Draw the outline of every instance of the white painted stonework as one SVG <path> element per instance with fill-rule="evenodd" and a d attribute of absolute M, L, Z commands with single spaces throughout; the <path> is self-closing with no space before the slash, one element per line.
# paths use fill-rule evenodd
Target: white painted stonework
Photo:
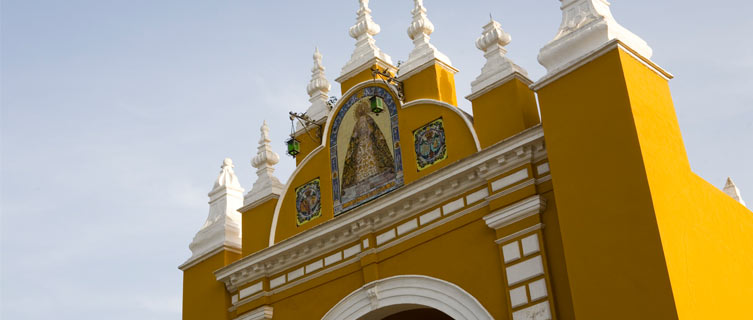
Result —
<path fill-rule="evenodd" d="M 546 204 L 545 200 L 539 195 L 535 195 L 507 206 L 491 213 L 483 217 L 484 220 L 489 227 L 496 230 L 526 217 L 542 212 L 544 209 Z"/>
<path fill-rule="evenodd" d="M 464 202 L 463 198 L 460 198 L 456 200 L 446 204 L 442 207 L 442 210 L 445 215 L 449 214 L 458 210 L 464 207 Z"/>
<path fill-rule="evenodd" d="M 420 223 L 422 226 L 427 224 L 441 217 L 441 213 L 439 208 L 437 208 L 425 214 L 424 214 L 419 217 Z"/>
<path fill-rule="evenodd" d="M 509 186 L 522 180 L 529 177 L 527 169 L 523 169 L 521 170 L 509 175 L 495 181 L 491 185 L 492 191 L 497 191 L 504 188 Z"/>
<path fill-rule="evenodd" d="M 267 320 L 273 318 L 273 307 L 269 306 L 263 306 L 241 315 L 233 320 Z"/>
<path fill-rule="evenodd" d="M 483 52 L 486 59 L 486 64 L 482 67 L 481 74 L 471 83 L 472 93 L 469 98 L 482 91 L 492 86 L 498 86 L 505 79 L 516 73 L 527 77 L 527 71 L 513 62 L 511 59 L 506 56 L 507 51 L 504 47 L 511 42 L 511 37 L 509 33 L 505 32 L 497 21 L 491 20 L 484 26 L 482 34 L 476 41 L 476 47 Z"/>
<path fill-rule="evenodd" d="M 430 35 L 434 30 L 434 26 L 428 18 L 426 14 L 427 11 L 423 4 L 423 0 L 414 0 L 414 7 L 411 12 L 413 17 L 411 24 L 407 30 L 409 38 L 413 41 L 414 47 L 410 53 L 407 61 L 401 65 L 399 70 L 401 79 L 409 76 L 431 65 L 433 61 L 442 64 L 452 71 L 457 73 L 457 70 L 453 67 L 449 58 L 430 43 Z"/>
<path fill-rule="evenodd" d="M 457 320 L 489 320 L 494 319 L 475 298 L 463 289 L 454 284 L 440 279 L 418 275 L 402 275 L 374 281 L 365 285 L 347 296 L 326 313 L 322 320 L 335 320 L 358 319 L 364 317 L 382 319 L 390 314 L 379 314 L 385 307 L 405 305 L 418 305 L 436 309 Z"/>
<path fill-rule="evenodd" d="M 543 262 L 541 256 L 536 256 L 536 257 L 529 259 L 506 268 L 506 272 L 508 283 L 508 285 L 513 285 L 521 282 L 544 274 Z"/>
<path fill-rule="evenodd" d="M 533 234 L 521 240 L 522 246 L 523 255 L 526 256 L 539 252 L 539 243 L 538 234 Z"/>
<path fill-rule="evenodd" d="M 548 293 L 547 294 L 546 280 L 544 279 L 539 279 L 539 280 L 529 283 L 528 286 L 532 302 L 542 298 L 547 297 Z"/>
<path fill-rule="evenodd" d="M 331 86 L 324 73 L 325 69 L 322 64 L 322 56 L 317 47 L 313 56 L 314 63 L 311 79 L 306 88 L 310 98 L 309 101 L 311 104 L 305 113 L 309 117 L 314 121 L 319 121 L 328 115 L 330 109 L 327 103 L 328 99 L 328 94 L 330 90 Z M 297 130 L 302 128 L 299 121 L 296 125 Z"/>
<path fill-rule="evenodd" d="M 258 282 L 253 285 L 240 290 L 239 293 L 239 297 L 242 299 L 249 296 L 261 291 L 262 289 L 262 282 Z"/>
<path fill-rule="evenodd" d="M 356 39 L 355 49 L 349 61 L 342 68 L 340 77 L 335 80 L 342 83 L 357 72 L 364 70 L 371 64 L 381 61 L 391 66 L 392 62 L 391 57 L 384 53 L 376 46 L 374 36 L 380 32 L 380 26 L 373 21 L 371 15 L 371 11 L 368 7 L 369 0 L 359 0 L 360 6 L 357 15 L 356 23 L 349 30 L 350 36 Z"/>
<path fill-rule="evenodd" d="M 528 303 L 528 299 L 526 293 L 526 286 L 524 285 L 509 291 L 511 303 L 511 307 L 514 308 L 525 304 Z"/>
<path fill-rule="evenodd" d="M 519 246 L 519 242 L 518 241 L 514 241 L 514 242 L 507 244 L 502 247 L 504 262 L 507 263 L 517 260 L 521 258 Z"/>
<path fill-rule="evenodd" d="M 209 203 L 210 207 L 207 220 L 195 236 L 189 247 L 193 255 L 181 267 L 187 266 L 193 262 L 206 258 L 205 255 L 217 249 L 227 247 L 241 250 L 241 217 L 237 209 L 242 206 L 244 190 L 241 186 L 233 170 L 234 165 L 229 157 L 223 160 L 220 173 L 208 195 L 210 199 Z"/>
<path fill-rule="evenodd" d="M 282 192 L 284 186 L 274 174 L 274 167 L 279 161 L 279 155 L 272 150 L 271 145 L 271 140 L 269 134 L 269 128 L 265 120 L 260 129 L 261 134 L 257 154 L 251 161 L 252 166 L 257 169 L 257 179 L 252 188 L 244 197 L 243 205 L 247 205 L 266 197 L 271 196 L 279 196 Z"/>
<path fill-rule="evenodd" d="M 552 318 L 548 300 L 543 302 L 535 305 L 515 312 L 513 312 L 513 320 L 551 320 Z"/>
<path fill-rule="evenodd" d="M 742 204 L 744 206 L 746 206 L 746 202 L 742 199 L 739 188 L 737 187 L 730 177 L 728 177 L 728 178 L 725 185 L 723 189 L 724 192 L 735 200 Z"/>
<path fill-rule="evenodd" d="M 546 68 L 548 76 L 554 74 L 592 52 L 607 44 L 612 40 L 617 39 L 646 59 L 651 59 L 652 50 L 645 41 L 618 23 L 611 14 L 610 5 L 606 0 L 561 0 L 562 21 L 557 34 L 550 42 L 541 49 L 538 58 L 539 62 Z"/>

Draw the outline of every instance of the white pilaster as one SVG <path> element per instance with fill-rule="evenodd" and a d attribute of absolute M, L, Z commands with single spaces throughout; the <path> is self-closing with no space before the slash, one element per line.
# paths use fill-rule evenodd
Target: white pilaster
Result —
<path fill-rule="evenodd" d="M 241 186 L 233 170 L 234 165 L 230 157 L 223 160 L 220 173 L 208 195 L 210 199 L 209 203 L 210 207 L 207 220 L 195 236 L 189 247 L 192 252 L 192 256 L 184 265 L 203 259 L 206 254 L 218 249 L 229 247 L 240 251 L 241 245 L 241 217 L 237 209 L 242 206 L 244 190 Z"/>
<path fill-rule="evenodd" d="M 408 59 L 404 64 L 400 66 L 400 73 L 401 77 L 406 77 L 429 66 L 431 62 L 436 60 L 437 62 L 446 66 L 454 72 L 458 71 L 452 66 L 449 58 L 430 43 L 430 35 L 434 30 L 434 26 L 428 18 L 426 14 L 427 11 L 423 4 L 423 0 L 414 0 L 414 7 L 411 12 L 413 17 L 412 21 L 407 30 L 409 38 L 413 40 L 414 48 L 410 53 Z"/>
<path fill-rule="evenodd" d="M 328 96 L 331 86 L 324 73 L 325 69 L 322 64 L 322 56 L 317 47 L 313 56 L 314 63 L 311 79 L 307 87 L 307 93 L 311 96 L 309 100 L 311 104 L 305 114 L 310 117 L 314 122 L 326 117 L 329 112 L 329 107 L 327 104 Z"/>
<path fill-rule="evenodd" d="M 507 78 L 515 73 L 517 73 L 523 76 L 527 76 L 527 71 L 513 62 L 511 59 L 506 56 L 507 51 L 504 47 L 511 42 L 511 38 L 510 34 L 504 31 L 499 23 L 490 18 L 490 22 L 484 26 L 482 34 L 476 41 L 476 47 L 480 50 L 484 52 L 484 56 L 487 60 L 485 64 L 482 68 L 481 73 L 471 84 L 472 88 L 472 92 L 471 96 L 486 89 L 502 80 Z"/>
<path fill-rule="evenodd" d="M 746 206 L 746 202 L 742 199 L 739 188 L 737 187 L 730 177 L 728 177 L 728 178 L 725 185 L 723 189 L 724 192 L 735 200 L 742 204 L 744 206 Z"/>
<path fill-rule="evenodd" d="M 342 82 L 359 72 L 366 69 L 370 65 L 375 63 L 388 64 L 386 67 L 391 67 L 392 63 L 391 57 L 382 52 L 376 45 L 373 36 L 380 32 L 380 26 L 373 21 L 371 15 L 371 11 L 368 7 L 369 0 L 359 0 L 360 6 L 357 15 L 356 23 L 349 30 L 350 36 L 356 39 L 355 49 L 350 59 L 341 70 L 341 75 L 335 81 Z"/>
<path fill-rule="evenodd" d="M 273 151 L 270 144 L 271 140 L 269 136 L 269 128 L 265 120 L 261 128 L 261 137 L 259 141 L 258 151 L 256 156 L 251 161 L 252 166 L 257 169 L 257 179 L 252 188 L 244 199 L 243 204 L 246 205 L 263 198 L 272 195 L 279 195 L 282 193 L 283 185 L 274 175 L 274 167 L 279 161 L 279 155 Z"/>
<path fill-rule="evenodd" d="M 561 0 L 562 22 L 556 37 L 541 49 L 538 58 L 539 62 L 546 68 L 549 75 L 553 74 L 577 61 L 582 57 L 598 49 L 615 38 L 648 60 L 652 54 L 652 50 L 645 41 L 627 29 L 618 24 L 611 14 L 609 1 L 604 0 Z"/>

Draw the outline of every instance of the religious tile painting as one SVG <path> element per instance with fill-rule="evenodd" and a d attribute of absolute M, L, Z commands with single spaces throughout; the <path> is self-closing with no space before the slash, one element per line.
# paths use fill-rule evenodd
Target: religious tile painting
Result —
<path fill-rule="evenodd" d="M 401 151 L 399 136 L 397 112 L 395 101 L 388 91 L 381 87 L 367 87 L 349 98 L 335 116 L 333 127 L 330 137 L 330 156 L 333 187 L 334 215 L 339 214 L 376 198 L 404 184 Z M 378 114 L 372 111 L 370 101 L 373 97 L 380 99 L 387 108 Z"/>
<path fill-rule="evenodd" d="M 447 158 L 447 150 L 446 141 L 442 118 L 439 118 L 418 129 L 413 132 L 416 157 L 418 171 L 423 170 Z"/>
<path fill-rule="evenodd" d="M 321 216 L 321 203 L 320 180 L 317 178 L 295 189 L 296 199 L 297 218 L 296 221 L 298 227 Z"/>

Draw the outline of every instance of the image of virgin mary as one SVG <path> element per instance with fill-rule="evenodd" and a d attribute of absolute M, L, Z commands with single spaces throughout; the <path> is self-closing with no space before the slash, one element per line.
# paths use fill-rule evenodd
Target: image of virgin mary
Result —
<path fill-rule="evenodd" d="M 367 100 L 361 100 L 355 108 L 355 123 L 346 152 L 342 177 L 342 185 L 341 192 L 343 203 L 348 202 L 388 183 L 396 177 L 394 158 L 383 133 L 369 114 L 370 109 Z"/>

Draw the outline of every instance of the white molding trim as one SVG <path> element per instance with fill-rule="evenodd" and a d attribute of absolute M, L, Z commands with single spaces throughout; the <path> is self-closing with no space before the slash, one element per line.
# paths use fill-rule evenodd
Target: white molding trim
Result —
<path fill-rule="evenodd" d="M 537 223 L 537 224 L 515 232 L 509 235 L 503 237 L 499 239 L 495 240 L 495 243 L 500 244 L 506 243 L 510 240 L 514 239 L 535 230 L 544 229 L 545 225 L 541 223 Z"/>
<path fill-rule="evenodd" d="M 409 304 L 430 307 L 440 311 L 457 320 L 484 320 L 493 318 L 478 300 L 460 287 L 447 281 L 431 277 L 419 275 L 400 275 L 371 282 L 348 295 L 327 312 L 322 320 L 370 319 L 388 315 L 378 315 L 380 308 Z"/>
<path fill-rule="evenodd" d="M 525 218 L 541 212 L 544 210 L 546 204 L 546 200 L 538 194 L 525 199 L 507 206 L 483 217 L 484 220 L 489 227 L 496 230 Z"/>
<path fill-rule="evenodd" d="M 397 78 L 398 81 L 404 81 L 409 78 L 418 73 L 435 64 L 439 65 L 453 74 L 459 73 L 459 70 L 447 63 L 438 59 L 434 58 L 428 61 L 427 61 L 422 64 L 411 69 L 406 70 L 406 68 L 398 69 L 398 73 Z M 400 71 L 402 71 L 405 70 L 405 73 L 400 75 Z"/>
<path fill-rule="evenodd" d="M 406 109 L 410 107 L 422 104 L 430 104 L 440 106 L 449 109 L 459 115 L 464 121 L 467 127 L 473 136 L 477 151 L 481 150 L 479 139 L 472 122 L 464 112 L 456 106 L 442 101 L 431 99 L 416 99 L 418 100 L 413 100 L 402 105 L 402 109 Z"/>
<path fill-rule="evenodd" d="M 236 247 L 230 246 L 226 243 L 215 248 L 199 256 L 190 258 L 188 260 L 178 267 L 180 270 L 184 271 L 209 258 L 225 250 L 238 254 L 242 253 L 240 247 Z"/>
<path fill-rule="evenodd" d="M 540 124 L 520 133 L 513 138 L 501 142 L 447 166 L 443 170 L 435 172 L 401 188 L 401 192 L 389 193 L 363 206 L 353 209 L 349 213 L 323 223 L 243 258 L 214 272 L 217 280 L 224 282 L 230 292 L 245 284 L 265 276 L 271 276 L 359 240 L 361 236 L 388 227 L 435 206 L 439 202 L 452 199 L 487 182 L 486 179 L 511 163 L 521 161 L 521 157 L 531 159 L 531 150 L 543 150 L 543 130 Z M 279 214 L 279 201 L 277 214 Z"/>
<path fill-rule="evenodd" d="M 514 79 L 518 79 L 522 82 L 530 87 L 534 82 L 526 76 L 518 72 L 514 72 L 486 86 L 481 89 L 466 96 L 465 98 L 471 102 L 477 98 L 506 83 Z"/>
<path fill-rule="evenodd" d="M 548 73 L 529 87 L 536 91 L 574 71 L 584 65 L 600 57 L 616 48 L 620 48 L 635 58 L 647 67 L 665 79 L 670 81 L 674 76 L 670 73 L 657 65 L 649 59 L 638 54 L 618 40 L 615 38 L 592 51 L 579 58 L 572 61 L 553 71 Z"/>
<path fill-rule="evenodd" d="M 235 318 L 234 320 L 267 320 L 273 318 L 273 307 L 271 306 L 265 305 L 251 311 L 243 314 Z"/>

